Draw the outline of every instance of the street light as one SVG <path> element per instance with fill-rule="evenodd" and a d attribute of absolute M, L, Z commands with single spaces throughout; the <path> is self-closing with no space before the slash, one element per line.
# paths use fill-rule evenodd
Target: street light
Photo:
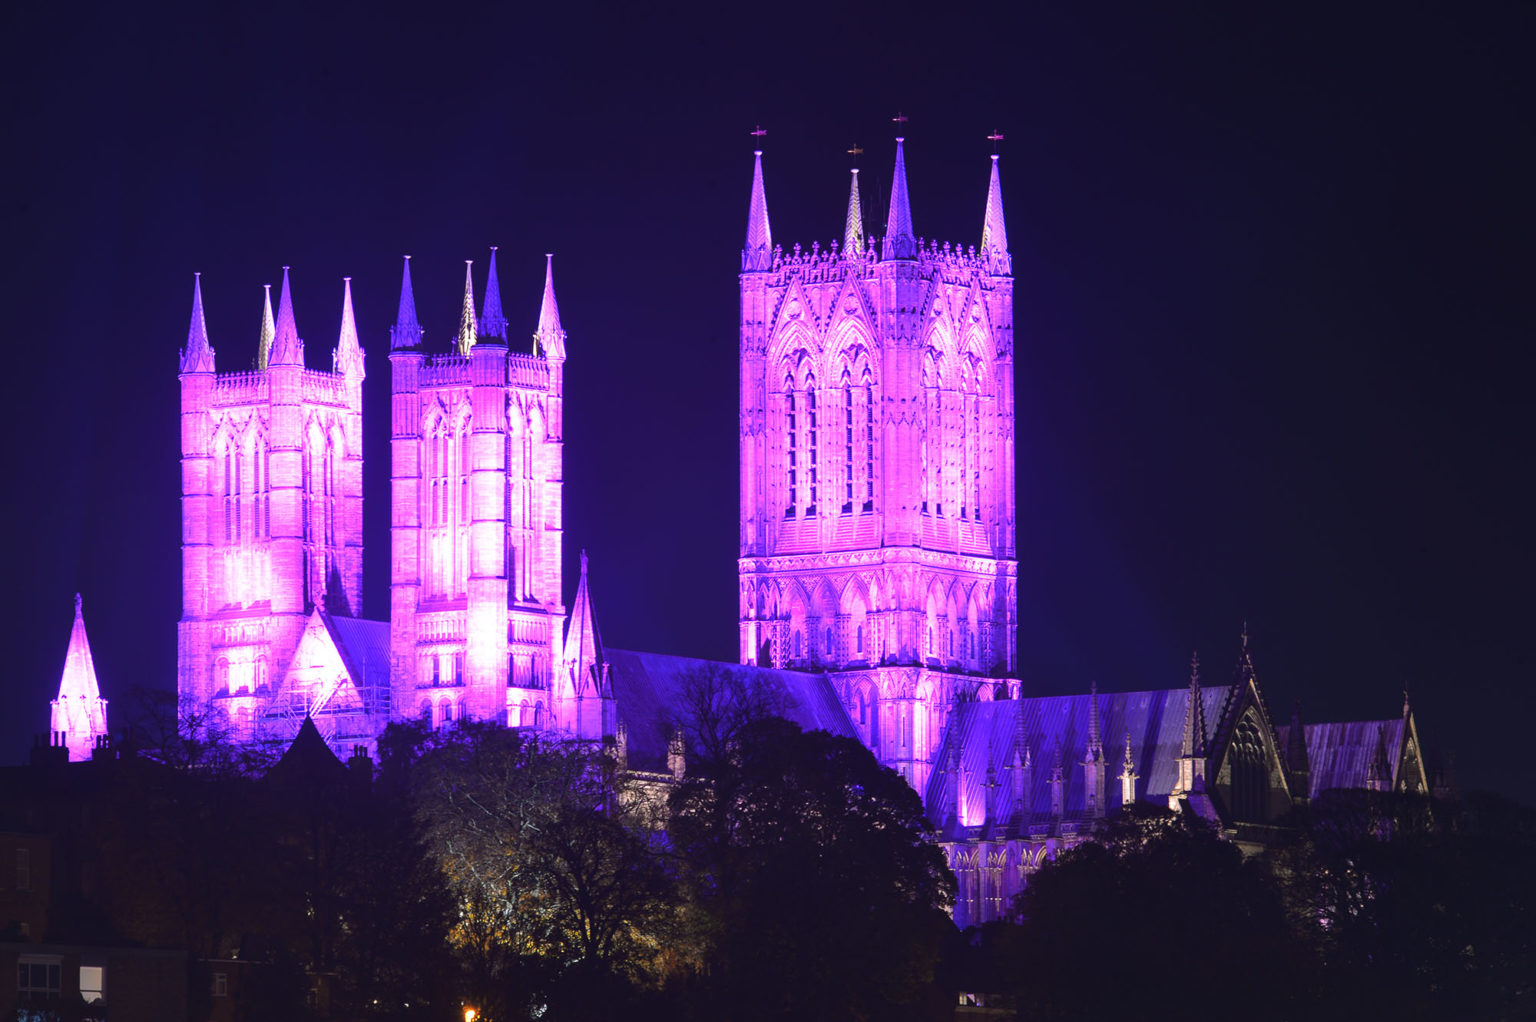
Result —
<path fill-rule="evenodd" d="M 474 1022 L 478 1014 L 476 1009 L 472 1007 L 464 1007 L 464 1018 L 465 1022 Z"/>

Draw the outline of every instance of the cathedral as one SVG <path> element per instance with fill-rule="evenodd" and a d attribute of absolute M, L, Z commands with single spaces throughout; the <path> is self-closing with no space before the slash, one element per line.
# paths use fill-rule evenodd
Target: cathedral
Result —
<path fill-rule="evenodd" d="M 406 258 L 388 353 L 391 377 L 389 620 L 363 617 L 363 352 L 346 279 L 330 371 L 308 368 L 285 267 L 275 315 L 267 290 L 254 370 L 218 371 L 197 280 L 180 370 L 182 612 L 177 628 L 178 693 L 246 742 L 288 742 L 308 719 L 334 749 L 370 746 L 390 721 L 421 718 L 437 728 L 470 717 L 607 746 L 638 777 L 662 784 L 686 772 L 688 688 L 722 674 L 748 680 L 800 725 L 857 738 L 921 796 L 960 884 L 954 919 L 961 927 L 1001 916 L 1034 869 L 1130 803 L 1149 802 L 1205 815 L 1236 840 L 1256 843 L 1289 808 L 1331 788 L 1429 791 L 1412 709 L 1378 721 L 1314 724 L 1276 721 L 1267 707 L 1245 631 L 1230 680 L 1207 686 L 1193 662 L 1188 685 L 1035 697 L 1019 679 L 1012 275 L 997 155 L 977 183 L 980 238 L 961 244 L 919 238 L 898 137 L 884 237 L 866 236 L 857 169 L 852 172 L 842 236 L 825 247 L 774 244 L 761 153 L 755 153 L 739 279 L 739 664 L 622 650 L 601 643 L 585 554 L 568 606 L 562 571 L 565 335 L 548 257 L 531 345 L 509 328 L 492 248 L 479 304 L 469 263 L 457 333 L 446 351 L 424 344 Z M 78 600 L 52 739 L 84 759 L 107 726 Z"/>

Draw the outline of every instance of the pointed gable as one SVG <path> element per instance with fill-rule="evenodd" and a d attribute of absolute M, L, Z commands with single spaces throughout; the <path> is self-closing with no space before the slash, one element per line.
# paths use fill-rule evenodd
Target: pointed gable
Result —
<path fill-rule="evenodd" d="M 63 744 L 69 748 L 70 760 L 88 760 L 97 739 L 107 734 L 106 700 L 101 698 L 95 667 L 83 620 L 82 598 L 75 594 L 75 614 L 67 649 L 57 697 L 51 704 L 51 731 L 63 736 Z"/>
<path fill-rule="evenodd" d="M 277 695 L 276 703 L 292 712 L 312 717 L 368 714 L 388 689 L 387 624 L 335 617 L 317 608 L 310 615 Z"/>

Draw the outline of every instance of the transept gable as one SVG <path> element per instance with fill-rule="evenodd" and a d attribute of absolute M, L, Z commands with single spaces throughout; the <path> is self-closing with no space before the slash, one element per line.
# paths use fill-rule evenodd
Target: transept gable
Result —
<path fill-rule="evenodd" d="M 1239 674 L 1228 691 L 1211 737 L 1207 755 L 1209 776 L 1216 785 L 1231 785 L 1235 745 L 1255 741 L 1259 743 L 1264 768 L 1270 787 L 1282 790 L 1288 800 L 1294 796 L 1290 789 L 1290 779 L 1278 735 L 1260 690 L 1245 645 L 1243 658 L 1239 666 Z"/>
<path fill-rule="evenodd" d="M 367 707 L 360 690 L 364 679 L 345 651 L 330 616 L 317 608 L 310 615 L 277 693 L 276 704 L 302 710 L 308 716 L 325 713 L 365 711 Z"/>

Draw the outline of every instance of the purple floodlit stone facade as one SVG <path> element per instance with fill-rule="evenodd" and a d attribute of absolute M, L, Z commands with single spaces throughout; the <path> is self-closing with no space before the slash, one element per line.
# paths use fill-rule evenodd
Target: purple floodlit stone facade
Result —
<path fill-rule="evenodd" d="M 70 761 L 90 760 L 94 748 L 108 736 L 107 701 L 101 697 L 93 659 L 84 623 L 81 596 L 76 594 L 74 619 L 69 639 L 57 698 L 51 702 L 50 729 L 50 745 L 67 747 Z"/>
<path fill-rule="evenodd" d="M 397 319 L 391 330 L 389 621 L 362 618 L 362 367 L 347 281 L 331 372 L 307 369 L 286 268 L 276 316 L 265 295 L 255 371 L 217 373 L 198 284 L 181 369 L 183 607 L 178 645 L 179 695 L 248 741 L 292 739 L 307 716 L 333 748 L 372 743 L 390 721 L 420 717 L 439 727 L 468 716 L 606 745 L 634 779 L 658 793 L 687 772 L 686 702 L 701 678 L 723 669 L 745 671 L 800 726 L 858 738 L 920 793 L 960 887 L 953 919 L 963 927 L 1003 916 L 1031 873 L 1133 801 L 1169 806 L 1219 821 L 1236 840 L 1328 787 L 1428 790 L 1416 727 L 1406 700 L 1399 720 L 1278 726 L 1266 708 L 1245 634 L 1232 683 L 1202 688 L 1195 663 L 1187 686 L 1052 697 L 1027 696 L 1018 678 L 1012 279 L 997 157 L 992 158 L 978 248 L 917 238 L 899 138 L 885 238 L 866 235 L 855 170 L 840 242 L 785 251 L 772 240 L 760 152 L 754 164 L 740 279 L 739 661 L 745 668 L 602 646 L 584 554 L 570 610 L 562 603 L 564 366 L 567 354 L 549 256 L 531 349 L 513 352 L 493 248 L 478 317 L 471 264 L 452 342 L 426 347 L 405 258 Z M 106 729 L 79 606 L 54 715 L 54 740 L 80 759 Z"/>
<path fill-rule="evenodd" d="M 330 371 L 307 369 L 296 321 L 288 271 L 285 267 L 275 328 L 267 302 L 258 358 L 267 365 L 254 371 L 216 373 L 198 285 L 180 374 L 182 495 L 182 614 L 178 632 L 178 678 L 180 695 L 223 712 L 238 736 L 257 737 L 274 716 L 300 719 L 324 694 L 325 684 L 283 685 L 310 616 L 317 608 L 348 616 L 359 608 L 362 590 L 362 390 L 364 360 L 353 319 L 349 281 L 344 284 L 341 327 Z M 366 722 L 356 720 L 350 730 L 364 730 Z"/>
<path fill-rule="evenodd" d="M 983 248 L 920 241 L 913 234 L 902 147 L 898 140 L 887 237 L 865 246 L 854 176 L 841 247 L 771 248 L 760 153 L 755 165 L 740 283 L 740 651 L 743 662 L 829 671 L 865 744 L 922 792 L 953 703 L 1014 672 L 1017 629 L 1012 293 L 996 164 L 987 197 Z"/>

